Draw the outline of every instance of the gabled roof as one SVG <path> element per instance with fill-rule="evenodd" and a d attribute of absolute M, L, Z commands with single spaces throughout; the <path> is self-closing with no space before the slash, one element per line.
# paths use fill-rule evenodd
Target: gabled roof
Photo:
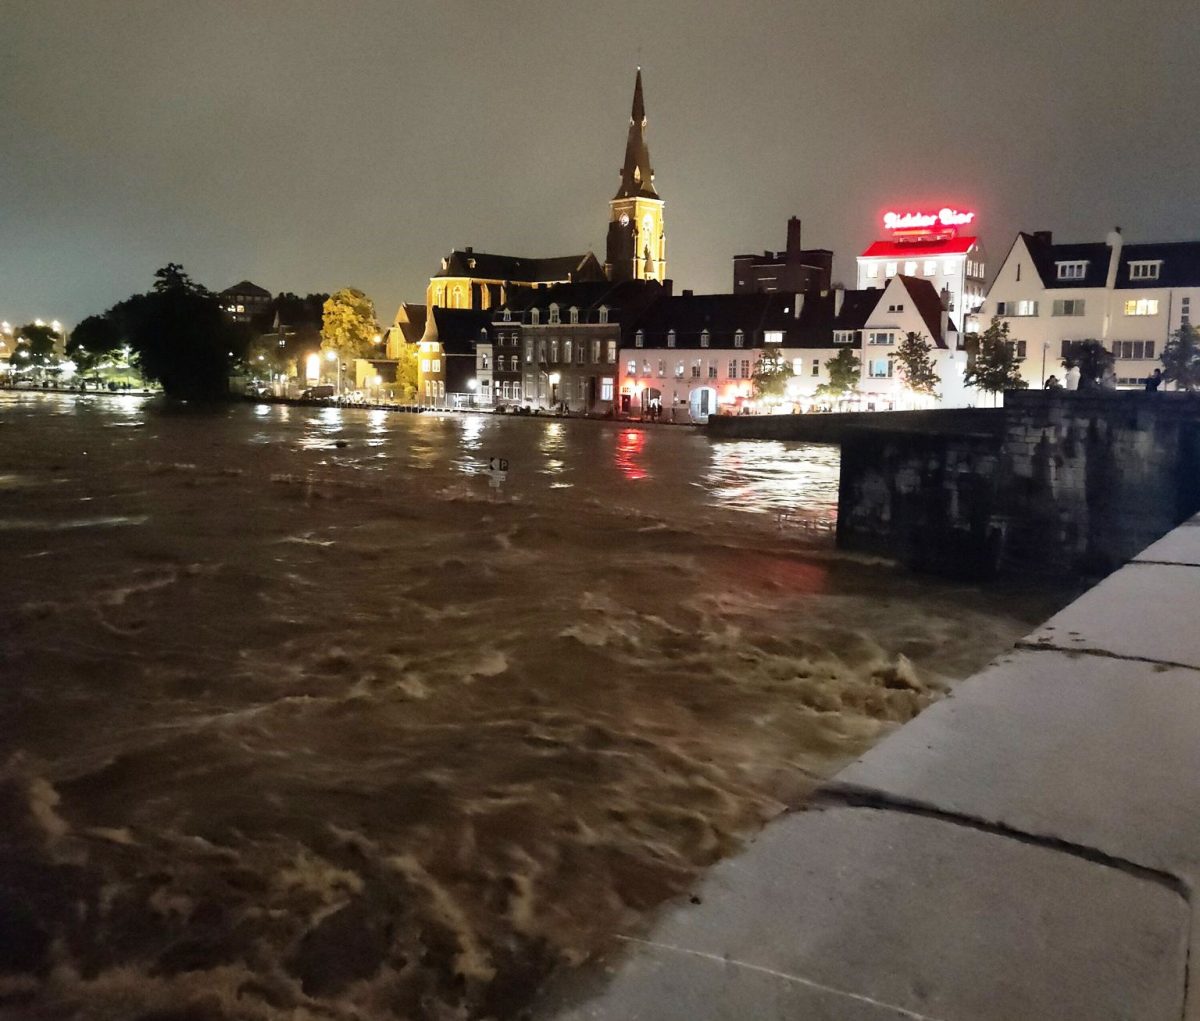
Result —
<path fill-rule="evenodd" d="M 619 315 L 635 313 L 662 296 L 665 289 L 658 281 L 628 280 L 619 282 L 593 281 L 555 285 L 549 288 L 523 289 L 511 291 L 505 305 L 491 312 L 493 320 L 501 319 L 504 307 L 520 314 L 534 308 L 545 310 L 554 302 L 564 313 L 573 306 L 582 310 L 598 309 L 602 305 L 614 310 L 614 323 Z"/>
<path fill-rule="evenodd" d="M 1018 236 L 1023 239 L 1045 288 L 1084 288 L 1105 286 L 1111 257 L 1111 247 L 1104 243 L 1057 244 L 1050 243 L 1034 234 L 1022 232 Z M 1060 262 L 1082 262 L 1087 262 L 1083 278 L 1059 279 L 1056 264 Z"/>
<path fill-rule="evenodd" d="M 476 344 L 489 324 L 492 312 L 484 310 L 469 310 L 434 307 L 422 340 L 439 340 L 446 355 L 467 355 L 474 356 Z"/>
<path fill-rule="evenodd" d="M 1121 288 L 1174 287 L 1200 287 L 1200 242 L 1161 242 L 1123 245 L 1115 286 Z M 1152 280 L 1131 278 L 1129 263 L 1137 261 L 1161 261 L 1159 276 Z"/>
<path fill-rule="evenodd" d="M 621 185 L 614 197 L 618 199 L 636 197 L 659 198 L 653 183 L 653 171 L 651 167 L 645 133 L 647 122 L 644 103 L 640 66 L 636 74 L 634 95 L 624 162 L 621 172 Z"/>
<path fill-rule="evenodd" d="M 936 346 L 943 349 L 947 346 L 942 327 L 942 314 L 943 310 L 941 297 L 929 280 L 902 275 L 898 275 L 896 279 L 902 284 L 927 327 L 930 337 Z"/>
<path fill-rule="evenodd" d="M 270 299 L 272 296 L 271 292 L 259 286 L 248 280 L 244 280 L 231 286 L 220 292 L 220 296 L 244 295 L 250 297 L 258 297 Z"/>
<path fill-rule="evenodd" d="M 911 242 L 875 241 L 862 252 L 861 257 L 884 257 L 900 259 L 916 259 L 937 257 L 942 255 L 965 254 L 977 243 L 978 238 L 974 236 L 964 236 L 940 240 L 935 242 Z"/>
<path fill-rule="evenodd" d="M 861 329 L 866 323 L 882 295 L 882 291 L 875 289 L 867 290 L 845 290 L 841 312 L 833 319 L 832 328 L 840 331 Z"/>
<path fill-rule="evenodd" d="M 595 280 L 604 278 L 603 269 L 591 251 L 582 254 L 547 258 L 529 258 L 483 253 L 470 249 L 463 251 L 453 250 L 446 259 L 446 267 L 437 273 L 435 277 L 469 277 L 479 279 L 534 283 L 576 280 Z"/>

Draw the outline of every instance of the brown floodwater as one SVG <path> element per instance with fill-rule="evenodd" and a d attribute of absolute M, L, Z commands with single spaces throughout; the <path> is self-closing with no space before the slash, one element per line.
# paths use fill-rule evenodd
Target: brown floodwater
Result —
<path fill-rule="evenodd" d="M 445 1019 L 517 1017 L 549 975 L 570 971 L 646 925 L 652 911 L 828 775 L 1013 641 L 1070 596 L 1064 589 L 948 584 L 833 550 L 837 448 L 801 444 L 713 442 L 692 429 L 478 416 L 424 416 L 248 404 L 203 411 L 147 399 L 4 394 L 0 394 L 0 541 L 6 573 L 0 610 L 0 1016 L 36 1019 Z M 489 456 L 510 460 L 502 483 L 487 474 Z"/>

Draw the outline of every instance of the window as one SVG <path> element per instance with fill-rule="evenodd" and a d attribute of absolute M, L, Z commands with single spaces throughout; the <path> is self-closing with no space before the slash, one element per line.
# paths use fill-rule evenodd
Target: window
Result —
<path fill-rule="evenodd" d="M 577 395 L 579 400 L 586 400 L 587 394 L 587 379 L 584 377 L 579 377 L 577 381 Z"/>
<path fill-rule="evenodd" d="M 480 370 L 486 370 L 489 368 L 489 358 L 487 352 L 480 352 Z"/>
<path fill-rule="evenodd" d="M 644 360 L 642 364 L 642 375 L 649 376 L 651 372 L 651 365 L 648 360 Z"/>
<path fill-rule="evenodd" d="M 1131 299 L 1124 302 L 1124 314 L 1127 316 L 1154 316 L 1158 314 L 1158 308 L 1159 304 L 1158 299 Z"/>
<path fill-rule="evenodd" d="M 530 312 L 530 319 L 531 325 L 540 325 L 540 310 L 534 307 Z"/>
<path fill-rule="evenodd" d="M 870 332 L 868 335 L 868 344 L 873 345 L 890 345 L 894 344 L 894 334 L 890 332 Z"/>
<path fill-rule="evenodd" d="M 430 372 L 430 359 L 421 359 L 420 367 L 422 374 Z"/>
<path fill-rule="evenodd" d="M 693 361 L 691 368 L 691 378 L 698 379 L 701 377 L 701 361 L 698 359 Z"/>
<path fill-rule="evenodd" d="M 667 338 L 667 348 L 673 348 L 676 346 L 676 334 L 674 329 L 668 331 Z"/>
<path fill-rule="evenodd" d="M 560 324 L 560 312 L 559 307 L 556 303 L 552 303 L 549 307 L 549 324 Z"/>
<path fill-rule="evenodd" d="M 1181 297 L 1181 315 L 1180 319 L 1181 325 L 1190 325 L 1190 297 Z"/>
<path fill-rule="evenodd" d="M 833 337 L 833 341 L 835 345 L 848 344 L 854 344 L 856 339 L 856 331 L 850 330 L 848 331 L 834 331 Z"/>
<path fill-rule="evenodd" d="M 607 340 L 607 362 L 610 364 L 615 364 L 617 356 L 617 345 L 615 340 Z"/>
<path fill-rule="evenodd" d="M 550 363 L 558 363 L 559 359 L 559 343 L 558 339 L 551 339 L 550 344 Z"/>
<path fill-rule="evenodd" d="M 579 311 L 577 307 L 573 307 L 569 310 L 570 322 L 572 324 L 579 324 Z"/>
<path fill-rule="evenodd" d="M 591 360 L 592 364 L 599 364 L 601 360 L 601 342 L 598 338 L 591 341 Z"/>
<path fill-rule="evenodd" d="M 782 344 L 784 337 L 783 331 L 766 331 L 764 335 L 764 343 L 771 343 Z"/>
<path fill-rule="evenodd" d="M 744 347 L 744 330 L 739 329 L 735 332 L 734 339 L 734 344 L 735 348 L 740 348 Z"/>
<path fill-rule="evenodd" d="M 505 400 L 510 399 L 511 395 L 511 386 L 510 382 L 506 381 L 502 384 L 501 395 Z"/>
<path fill-rule="evenodd" d="M 453 308 L 463 308 L 464 294 L 463 288 L 460 286 L 455 286 L 453 290 Z"/>
<path fill-rule="evenodd" d="M 1155 341 L 1114 341 L 1113 346 L 1113 354 L 1118 359 L 1130 359 L 1135 360 L 1155 358 Z"/>
<path fill-rule="evenodd" d="M 1011 317 L 1038 316 L 1038 301 L 1022 300 L 1020 301 L 997 302 L 997 315 Z"/>
<path fill-rule="evenodd" d="M 503 321 L 507 323 L 511 321 L 511 311 L 506 308 L 503 312 Z"/>
<path fill-rule="evenodd" d="M 868 362 L 868 374 L 871 378 L 878 379 L 891 378 L 892 374 L 892 359 L 888 358 L 882 359 L 873 359 Z"/>
<path fill-rule="evenodd" d="M 644 347 L 644 331 L 638 330 L 635 336 L 635 347 L 640 348 Z"/>
<path fill-rule="evenodd" d="M 520 382 L 513 382 L 512 387 L 512 396 L 514 400 L 520 401 L 522 393 L 522 386 Z"/>
<path fill-rule="evenodd" d="M 926 260 L 924 263 L 924 276 L 934 276 L 937 272 L 937 260 Z"/>
<path fill-rule="evenodd" d="M 1062 280 L 1078 280 L 1084 278 L 1089 261 L 1083 260 L 1081 261 L 1065 261 L 1056 263 L 1057 271 L 1057 279 Z"/>
<path fill-rule="evenodd" d="M 676 379 L 683 379 L 685 367 L 683 361 L 681 360 L 676 363 L 674 371 L 674 375 Z"/>
<path fill-rule="evenodd" d="M 581 365 L 585 364 L 586 353 L 585 350 L 585 342 L 581 339 L 576 346 L 575 351 L 575 360 L 577 365 Z"/>
<path fill-rule="evenodd" d="M 793 375 L 798 376 L 802 374 L 804 362 L 802 358 L 797 357 L 792 360 L 792 367 Z"/>
<path fill-rule="evenodd" d="M 915 275 L 917 271 L 917 262 L 914 260 L 906 260 L 904 270 L 904 275 L 911 276 Z"/>
<path fill-rule="evenodd" d="M 601 380 L 601 386 L 600 399 L 603 401 L 611 401 L 613 398 L 613 379 L 610 377 L 603 377 Z"/>
<path fill-rule="evenodd" d="M 700 343 L 701 348 L 709 348 L 710 336 L 709 332 L 706 328 L 701 334 Z"/>
<path fill-rule="evenodd" d="M 599 310 L 599 324 L 607 324 L 609 320 L 608 315 L 609 311 L 607 306 L 601 306 Z"/>
<path fill-rule="evenodd" d="M 433 359 L 431 363 L 431 373 L 439 373 L 441 370 L 440 359 Z"/>
<path fill-rule="evenodd" d="M 879 264 L 875 262 L 867 263 L 866 272 L 866 277 L 869 279 L 878 279 Z"/>
<path fill-rule="evenodd" d="M 1134 280 L 1157 280 L 1160 274 L 1161 260 L 1130 261 L 1130 278 Z"/>
<path fill-rule="evenodd" d="M 820 363 L 819 359 L 813 359 L 811 363 L 811 375 L 816 378 L 820 373 Z"/>
<path fill-rule="evenodd" d="M 888 306 L 888 313 L 902 313 L 904 310 L 904 304 L 901 303 L 897 304 L 892 304 Z"/>
<path fill-rule="evenodd" d="M 1085 312 L 1085 301 L 1082 299 L 1064 299 L 1054 301 L 1052 314 L 1055 316 L 1082 316 Z"/>
<path fill-rule="evenodd" d="M 539 364 L 545 364 L 546 362 L 547 349 L 545 339 L 539 339 L 537 343 L 537 360 Z"/>
<path fill-rule="evenodd" d="M 898 266 L 897 262 L 891 261 L 893 262 L 887 262 L 885 268 L 885 276 L 889 278 L 895 276 L 897 271 Z"/>
<path fill-rule="evenodd" d="M 1011 340 L 1007 342 L 1009 349 L 1014 355 L 1016 359 L 1021 360 L 1026 359 L 1027 342 L 1023 340 Z"/>
<path fill-rule="evenodd" d="M 569 339 L 564 339 L 562 346 L 562 359 L 564 364 L 570 364 L 572 361 L 572 341 Z"/>
<path fill-rule="evenodd" d="M 637 371 L 637 364 L 636 359 L 629 359 L 627 362 L 627 376 L 635 376 Z"/>
<path fill-rule="evenodd" d="M 742 359 L 741 362 L 741 372 L 742 378 L 749 379 L 751 375 L 750 370 L 750 364 L 749 360 Z"/>
<path fill-rule="evenodd" d="M 954 275 L 958 267 L 956 260 L 950 259 L 944 261 L 944 274 L 948 276 Z"/>
<path fill-rule="evenodd" d="M 728 374 L 729 378 L 734 379 L 738 379 L 738 373 L 737 369 L 738 365 L 736 358 L 729 361 Z"/>
<path fill-rule="evenodd" d="M 710 380 L 717 378 L 718 372 L 717 362 L 713 361 L 709 361 L 707 368 L 707 375 Z"/>

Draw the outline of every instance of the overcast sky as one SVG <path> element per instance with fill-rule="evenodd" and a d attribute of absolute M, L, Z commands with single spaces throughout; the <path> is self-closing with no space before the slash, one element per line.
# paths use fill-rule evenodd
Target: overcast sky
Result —
<path fill-rule="evenodd" d="M 214 291 L 246 277 L 276 292 L 362 287 L 388 322 L 400 300 L 420 300 L 441 255 L 454 247 L 538 257 L 604 249 L 608 203 L 618 184 L 636 65 L 644 66 L 649 145 L 666 217 L 668 270 L 678 289 L 729 290 L 733 253 L 783 247 L 787 216 L 803 217 L 805 244 L 836 250 L 835 276 L 854 286 L 854 254 L 876 236 L 883 211 L 947 203 L 974 208 L 994 268 L 1018 229 L 1051 229 L 1063 240 L 1099 240 L 1117 223 L 1130 240 L 1200 239 L 1200 3 L 1195 0 L 942 0 L 606 3 L 218 0 L 0 0 L 0 319 L 59 318 L 72 323 L 150 285 L 154 268 L 175 260 Z"/>

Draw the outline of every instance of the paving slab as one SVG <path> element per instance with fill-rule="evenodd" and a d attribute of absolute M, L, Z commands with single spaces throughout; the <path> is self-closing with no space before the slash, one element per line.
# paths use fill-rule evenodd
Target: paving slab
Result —
<path fill-rule="evenodd" d="M 1122 656 L 1180 664 L 1200 669 L 1200 568 L 1188 566 L 1132 563 L 1117 571 L 1053 617 L 1024 641 L 1028 643 L 1074 651 L 1092 650 Z"/>
<path fill-rule="evenodd" d="M 1175 529 L 1151 545 L 1135 558 L 1134 562 L 1157 562 L 1200 566 L 1200 517 L 1189 520 L 1185 525 Z"/>
<path fill-rule="evenodd" d="M 944 1021 L 813 986 L 796 978 L 670 948 L 639 944 L 601 996 L 564 1010 L 548 1004 L 538 1016 L 554 1018 L 558 1021 L 765 1021 L 799 1019 L 806 1021 Z"/>
<path fill-rule="evenodd" d="M 1010 1021 L 1015 1018 L 1054 1018 L 1058 1021 L 1176 1021 L 1182 1016 L 1189 906 L 1173 888 L 1149 878 L 1057 850 L 929 816 L 859 807 L 830 807 L 798 813 L 772 823 L 745 852 L 714 867 L 694 892 L 701 902 L 670 908 L 645 938 L 656 947 L 635 952 L 600 999 L 578 1008 L 572 1018 L 687 1017 L 693 1021 L 751 1017 L 757 1021 L 810 1016 L 780 1000 L 757 1002 L 762 985 L 746 977 L 724 986 L 704 966 L 725 958 L 737 968 L 718 973 L 772 975 L 844 996 L 858 1009 L 869 1005 L 947 1021 Z M 667 1014 L 669 994 L 703 971 L 705 984 L 686 1014 Z"/>
<path fill-rule="evenodd" d="M 1108 657 L 1020 649 L 966 681 L 842 771 L 835 780 L 905 802 L 1096 850 L 1103 854 L 1182 877 L 1200 877 L 1200 672 Z"/>

